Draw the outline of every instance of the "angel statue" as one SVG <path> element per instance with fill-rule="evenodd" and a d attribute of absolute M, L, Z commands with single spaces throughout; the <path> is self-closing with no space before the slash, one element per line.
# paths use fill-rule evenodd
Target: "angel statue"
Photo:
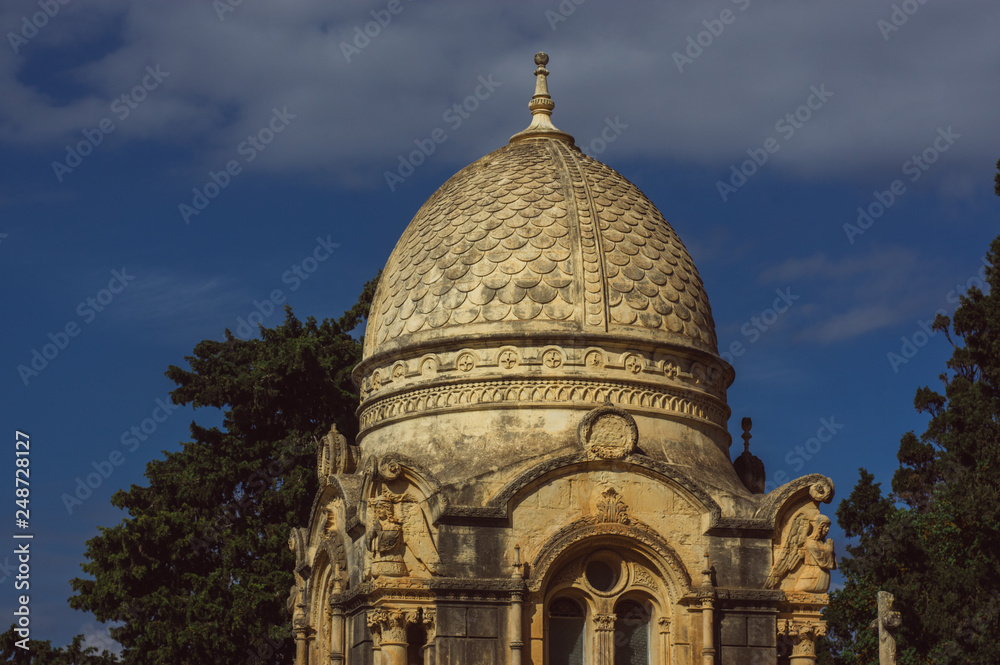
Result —
<path fill-rule="evenodd" d="M 829 517 L 819 514 L 812 518 L 800 513 L 793 518 L 792 523 L 784 542 L 781 555 L 775 562 L 765 584 L 767 588 L 777 588 L 783 579 L 801 564 L 801 569 L 792 590 L 811 593 L 827 593 L 830 582 L 830 570 L 836 569 L 836 560 L 833 541 L 826 539 L 831 523 Z"/>

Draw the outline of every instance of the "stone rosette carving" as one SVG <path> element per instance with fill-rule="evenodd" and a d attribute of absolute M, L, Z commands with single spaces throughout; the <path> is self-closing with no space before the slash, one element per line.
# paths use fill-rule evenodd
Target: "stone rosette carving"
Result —
<path fill-rule="evenodd" d="M 590 411 L 581 421 L 578 427 L 578 441 L 591 458 L 619 459 L 634 452 L 638 439 L 638 429 L 634 418 L 624 410 L 610 406 L 605 406 Z"/>
<path fill-rule="evenodd" d="M 810 487 L 810 497 L 818 503 L 830 503 L 834 493 L 834 489 L 830 481 L 825 479 L 813 483 Z"/>

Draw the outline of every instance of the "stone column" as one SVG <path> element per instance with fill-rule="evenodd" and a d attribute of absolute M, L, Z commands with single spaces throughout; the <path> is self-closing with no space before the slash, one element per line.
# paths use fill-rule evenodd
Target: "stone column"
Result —
<path fill-rule="evenodd" d="M 345 618 L 342 604 L 332 602 L 337 598 L 331 595 L 330 610 L 331 608 L 330 621 L 330 628 L 331 632 L 330 641 L 330 661 L 331 665 L 343 665 L 345 658 Z"/>
<path fill-rule="evenodd" d="M 614 639 L 615 621 L 616 617 L 614 614 L 594 615 L 594 623 L 596 635 L 595 665 L 613 665 L 614 661 Z"/>
<path fill-rule="evenodd" d="M 372 628 L 373 639 L 378 632 L 378 648 L 381 653 L 381 665 L 407 665 L 407 646 L 406 629 L 408 624 L 416 622 L 419 617 L 417 612 L 397 609 L 380 609 L 370 611 L 367 618 L 369 627 Z"/>
<path fill-rule="evenodd" d="M 523 621 L 521 598 L 521 593 L 512 594 L 508 621 L 510 626 L 509 635 L 510 635 L 511 665 L 522 665 L 522 652 L 524 645 L 522 637 Z"/>
<path fill-rule="evenodd" d="M 702 606 L 702 629 L 703 637 L 702 660 L 703 665 L 714 665 L 716 651 L 714 641 L 714 604 L 711 599 L 704 599 Z"/>
<path fill-rule="evenodd" d="M 308 652 L 309 627 L 305 616 L 300 614 L 293 622 L 294 637 L 296 645 L 296 665 L 309 665 Z"/>
<path fill-rule="evenodd" d="M 670 646 L 670 617 L 662 617 L 658 619 L 659 635 L 659 650 L 660 656 L 659 661 L 660 665 L 670 665 L 671 661 Z"/>

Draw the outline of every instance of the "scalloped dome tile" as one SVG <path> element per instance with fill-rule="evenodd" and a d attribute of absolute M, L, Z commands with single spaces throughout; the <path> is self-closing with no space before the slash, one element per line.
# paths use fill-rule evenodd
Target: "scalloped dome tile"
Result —
<path fill-rule="evenodd" d="M 467 326 L 502 325 L 520 335 L 544 336 L 569 324 L 581 333 L 628 335 L 629 330 L 664 335 L 663 343 L 687 345 L 716 354 L 716 339 L 710 306 L 699 276 L 683 244 L 655 206 L 633 184 L 612 169 L 559 139 L 540 138 L 512 142 L 459 171 L 435 192 L 414 217 L 394 249 L 375 295 L 365 338 L 365 358 L 372 356 L 381 344 L 406 345 L 407 336 L 433 330 L 437 341 L 464 334 Z"/>

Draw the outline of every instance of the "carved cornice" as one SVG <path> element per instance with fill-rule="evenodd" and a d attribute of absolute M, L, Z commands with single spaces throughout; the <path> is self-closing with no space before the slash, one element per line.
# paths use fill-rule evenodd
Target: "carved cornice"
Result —
<path fill-rule="evenodd" d="M 510 601 L 512 594 L 519 594 L 525 591 L 526 585 L 522 579 L 500 578 L 468 579 L 463 578 L 435 577 L 437 578 L 379 578 L 363 582 L 351 591 L 343 594 L 339 599 L 346 611 L 350 612 L 362 607 L 368 607 L 376 603 L 392 602 L 399 603 L 433 603 L 440 600 L 480 601 L 493 603 Z"/>
<path fill-rule="evenodd" d="M 736 603 L 748 603 L 759 604 L 769 607 L 776 607 L 785 600 L 785 595 L 781 590 L 761 589 L 749 589 L 716 587 L 717 598 L 721 601 L 726 601 Z"/>

